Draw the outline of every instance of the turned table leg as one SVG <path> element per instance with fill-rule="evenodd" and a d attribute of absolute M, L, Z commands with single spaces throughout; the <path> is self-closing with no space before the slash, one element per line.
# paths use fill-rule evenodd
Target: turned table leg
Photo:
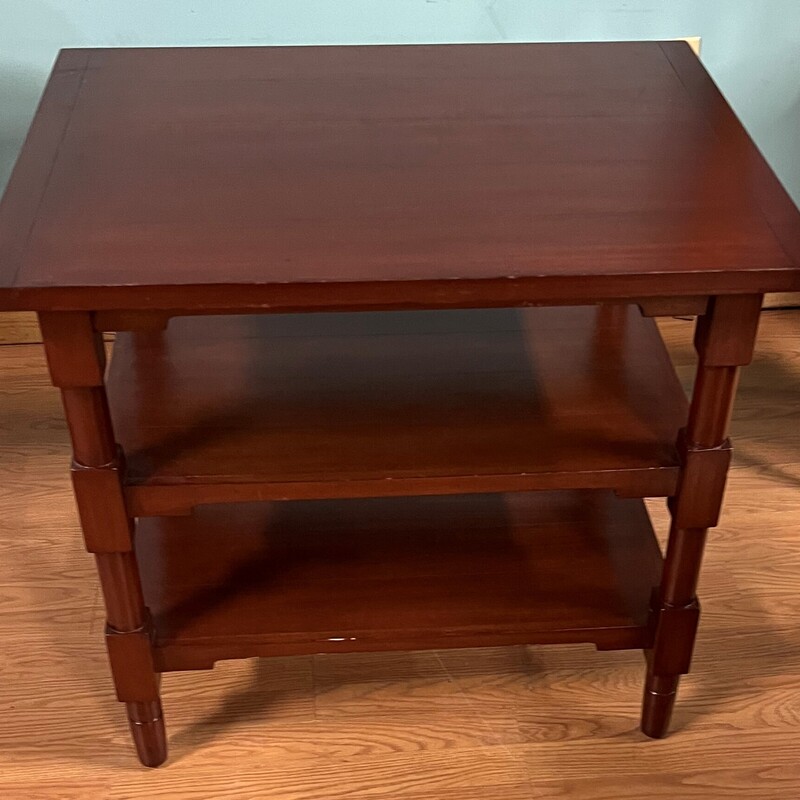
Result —
<path fill-rule="evenodd" d="M 682 466 L 678 490 L 670 505 L 672 518 L 661 584 L 654 596 L 654 645 L 646 654 L 648 665 L 644 694 L 641 726 L 644 733 L 655 738 L 663 737 L 667 732 L 681 674 L 689 672 L 699 614 L 696 591 L 707 530 L 717 524 L 731 455 L 727 432 L 740 367 L 751 361 L 762 300 L 761 295 L 712 297 L 707 313 L 698 319 L 695 337 L 698 365 L 687 427 L 679 438 Z"/>
<path fill-rule="evenodd" d="M 52 382 L 60 389 L 73 447 L 72 479 L 87 550 L 95 555 L 107 616 L 106 639 L 110 663 L 118 699 L 126 704 L 132 734 L 141 763 L 153 767 L 163 763 L 167 754 L 165 730 L 159 694 L 159 681 L 153 665 L 150 621 L 145 607 L 133 543 L 133 521 L 126 512 L 122 484 L 123 459 L 115 442 L 104 384 L 105 359 L 102 338 L 93 329 L 90 315 L 86 313 L 50 312 L 39 315 Z"/>

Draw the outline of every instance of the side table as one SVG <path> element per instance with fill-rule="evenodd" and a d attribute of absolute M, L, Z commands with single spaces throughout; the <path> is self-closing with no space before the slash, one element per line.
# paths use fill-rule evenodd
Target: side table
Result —
<path fill-rule="evenodd" d="M 588 44 L 65 50 L 59 56 L 0 209 L 0 310 L 37 310 L 53 384 L 60 389 L 73 445 L 72 478 L 87 550 L 95 555 L 107 613 L 106 640 L 117 696 L 125 704 L 141 762 L 156 767 L 167 755 L 158 677 L 167 671 L 211 668 L 219 659 L 328 652 L 582 642 L 604 649 L 642 648 L 647 660 L 641 730 L 655 738 L 666 733 L 680 675 L 688 672 L 699 613 L 696 589 L 707 528 L 717 525 L 731 452 L 727 429 L 739 369 L 751 359 L 763 292 L 800 289 L 800 215 L 687 44 L 648 42 Z M 697 373 L 691 403 L 682 392 L 652 317 L 696 314 Z M 667 497 L 673 521 L 663 556 L 643 504 L 644 497 Z M 117 332 L 109 365 L 101 337 Z"/>

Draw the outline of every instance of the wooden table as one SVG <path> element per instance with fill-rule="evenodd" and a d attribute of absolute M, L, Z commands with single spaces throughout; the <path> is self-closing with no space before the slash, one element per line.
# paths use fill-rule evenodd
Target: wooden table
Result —
<path fill-rule="evenodd" d="M 688 671 L 699 610 L 695 589 L 707 527 L 716 526 L 731 452 L 726 432 L 738 371 L 751 357 L 763 292 L 799 289 L 800 216 L 687 44 L 645 43 L 386 47 L 67 50 L 60 54 L 0 210 L 0 309 L 38 311 L 53 383 L 61 389 L 74 450 L 72 476 L 87 549 L 95 555 L 107 610 L 107 645 L 118 698 L 125 703 L 141 762 L 154 767 L 167 757 L 158 676 L 164 671 L 209 668 L 219 659 L 306 653 L 573 642 L 644 650 L 647 658 L 642 729 L 652 737 L 665 735 L 680 674 Z M 698 373 L 690 406 L 683 395 L 652 316 L 697 313 Z M 641 499 L 668 497 L 673 521 L 663 558 Z M 109 369 L 101 337 L 105 331 L 118 331 Z"/>

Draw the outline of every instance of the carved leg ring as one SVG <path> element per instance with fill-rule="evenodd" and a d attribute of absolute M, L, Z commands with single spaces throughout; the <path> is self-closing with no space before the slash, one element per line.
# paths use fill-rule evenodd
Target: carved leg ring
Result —
<path fill-rule="evenodd" d="M 162 709 L 160 700 L 146 702 L 131 702 L 126 704 L 131 734 L 140 760 L 143 765 L 150 767 L 157 767 L 165 761 L 167 756 L 167 746 L 165 728 Z"/>

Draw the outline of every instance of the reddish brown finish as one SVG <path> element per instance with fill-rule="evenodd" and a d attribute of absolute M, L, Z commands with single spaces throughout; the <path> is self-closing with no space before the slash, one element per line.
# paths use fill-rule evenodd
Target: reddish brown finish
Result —
<path fill-rule="evenodd" d="M 679 606 L 694 603 L 702 556 L 707 532 L 707 528 L 679 528 L 674 524 L 669 539 L 666 563 L 661 588 L 661 596 L 673 598 L 672 605 Z M 681 603 L 680 599 L 690 597 L 686 603 Z"/>
<path fill-rule="evenodd" d="M 690 413 L 692 424 L 691 429 L 686 432 L 685 438 L 688 446 L 703 449 L 714 449 L 724 441 L 728 427 L 738 382 L 739 368 L 735 366 L 713 367 L 704 366 L 696 375 Z"/>
<path fill-rule="evenodd" d="M 96 331 L 162 331 L 166 329 L 171 318 L 189 315 L 210 315 L 240 313 L 248 313 L 248 309 L 224 309 L 204 306 L 203 308 L 190 310 L 176 309 L 154 311 L 142 310 L 129 311 L 111 310 L 94 312 L 92 320 Z M 705 296 L 633 298 L 630 303 L 638 306 L 644 316 L 693 316 L 705 314 L 709 299 Z M 585 299 L 583 304 L 596 305 L 596 300 Z M 487 302 L 480 304 L 486 307 L 497 306 L 498 303 Z M 618 301 L 611 300 L 604 303 L 608 305 L 619 305 Z M 282 309 L 287 312 L 293 312 L 299 310 L 294 308 Z M 429 307 L 436 307 L 436 302 Z M 360 310 L 374 310 L 364 308 Z"/>
<path fill-rule="evenodd" d="M 141 703 L 148 703 L 158 696 L 159 687 L 154 665 L 150 629 L 130 630 L 121 632 L 108 625 L 106 631 L 106 643 L 114 675 L 118 700 Z"/>
<path fill-rule="evenodd" d="M 718 455 L 727 445 L 727 427 L 736 387 L 739 367 L 750 361 L 760 312 L 760 298 L 744 296 L 740 298 L 714 298 L 705 317 L 698 320 L 696 342 L 699 360 L 688 424 L 680 439 L 685 445 L 687 464 L 682 474 L 674 506 L 679 512 L 672 519 L 661 585 L 654 604 L 655 641 L 648 658 L 648 671 L 645 685 L 641 729 L 649 736 L 660 739 L 667 731 L 681 674 L 689 671 L 699 609 L 696 592 L 709 519 L 717 519 L 729 460 Z M 689 467 L 688 459 L 701 457 L 704 451 L 708 453 L 705 472 Z M 733 307 L 741 313 L 739 317 L 730 312 Z"/>
<path fill-rule="evenodd" d="M 163 670 L 208 667 L 218 658 L 307 653 L 556 642 L 592 642 L 603 648 L 643 647 L 649 644 L 647 610 L 650 591 L 660 578 L 661 555 L 641 500 L 618 500 L 608 491 L 589 491 L 204 506 L 190 518 L 154 518 L 140 521 L 136 536 L 146 601 L 153 614 L 156 637 L 156 662 Z"/>
<path fill-rule="evenodd" d="M 707 312 L 699 317 L 695 337 L 695 346 L 706 367 L 742 366 L 751 363 L 763 299 L 763 295 L 755 295 L 737 295 L 711 298 Z M 730 331 L 736 329 L 736 335 L 732 336 Z M 746 330 L 745 325 L 751 326 Z"/>
<path fill-rule="evenodd" d="M 106 358 L 102 338 L 95 334 L 91 316 L 85 313 L 40 313 L 38 317 L 50 373 L 53 384 L 60 388 L 78 388 L 99 387 L 103 386 Z M 76 355 L 86 350 L 86 356 L 81 358 Z"/>
<path fill-rule="evenodd" d="M 117 435 L 126 452 L 130 509 L 138 515 L 187 512 L 194 503 L 238 500 L 446 493 L 564 488 L 614 488 L 628 496 L 667 495 L 675 491 L 679 461 L 675 445 L 676 431 L 686 423 L 686 401 L 653 321 L 642 318 L 636 308 L 581 307 L 379 314 L 175 318 L 165 335 L 119 335 L 109 377 L 109 391 Z"/>
<path fill-rule="evenodd" d="M 132 551 L 131 524 L 126 511 L 119 465 L 113 464 L 101 469 L 79 465 L 73 461 L 71 473 L 76 503 L 80 517 L 87 551 L 94 553 L 109 552 L 107 553 Z"/>
<path fill-rule="evenodd" d="M 662 738 L 666 735 L 677 695 L 678 678 L 673 675 L 661 676 L 652 674 L 648 665 L 648 671 L 643 700 L 641 723 L 641 731 L 652 738 Z"/>
<path fill-rule="evenodd" d="M 93 330 L 89 314 L 70 313 L 64 314 L 42 313 L 40 320 L 52 380 L 61 390 L 69 426 L 78 478 L 75 487 L 88 550 L 94 551 L 107 614 L 107 638 L 110 663 L 119 699 L 126 702 L 134 740 L 143 764 L 155 767 L 166 759 L 165 735 L 149 638 L 149 619 L 144 604 L 137 562 L 131 548 L 130 532 L 133 524 L 125 508 L 117 453 L 103 382 L 105 359 L 101 336 Z M 147 711 L 145 723 L 139 717 L 143 709 Z"/>
<path fill-rule="evenodd" d="M 742 142 L 743 130 L 732 118 L 715 125 L 719 100 L 704 87 L 707 77 L 699 61 L 687 62 L 675 46 L 641 43 L 363 47 L 120 49 L 64 52 L 5 200 L 0 226 L 28 231 L 0 249 L 0 308 L 74 309 L 196 308 L 327 309 L 489 305 L 785 290 L 795 285 L 795 257 L 785 252 L 766 221 L 779 190 L 748 169 L 756 158 Z"/>
<path fill-rule="evenodd" d="M 679 42 L 662 42 L 660 46 L 675 70 L 692 102 L 698 107 L 702 107 L 706 118 L 717 137 L 719 148 L 715 162 L 737 163 L 740 170 L 746 174 L 750 190 L 781 246 L 796 267 L 800 267 L 800 212 L 764 158 L 707 72 L 698 66 L 699 62 L 690 49 Z M 794 286 L 800 288 L 800 273 L 795 273 Z"/>
<path fill-rule="evenodd" d="M 74 460 L 74 466 L 114 466 L 118 455 L 118 450 L 114 441 L 110 415 L 105 388 L 98 386 L 68 388 L 62 391 L 62 401 L 67 422 L 73 442 L 80 442 L 80 447 L 74 451 L 80 450 L 84 462 Z"/>
<path fill-rule="evenodd" d="M 116 553 L 100 553 L 95 556 L 100 583 L 104 590 L 105 604 L 109 623 L 116 632 L 128 631 L 132 632 L 140 630 L 146 623 L 146 617 L 137 561 L 129 551 Z M 123 591 L 116 587 L 124 587 Z"/>
<path fill-rule="evenodd" d="M 657 676 L 685 674 L 689 671 L 695 637 L 698 625 L 700 612 L 699 603 L 696 598 L 684 606 L 675 606 L 664 603 L 660 606 L 656 638 L 651 649 L 647 651 L 650 672 Z"/>
<path fill-rule="evenodd" d="M 55 157 L 70 120 L 73 107 L 81 88 L 83 72 L 89 57 L 89 51 L 65 51 L 60 54 L 40 101 L 39 106 L 5 193 L 0 203 L 0 309 L 16 307 L 19 300 L 14 289 L 17 274 L 21 266 L 29 236 L 34 225 L 39 204 L 47 186 Z"/>
<path fill-rule="evenodd" d="M 167 742 L 162 710 L 160 702 L 154 701 L 140 703 L 127 703 L 130 729 L 139 758 L 142 764 L 149 767 L 158 767 L 165 761 L 167 750 Z"/>
<path fill-rule="evenodd" d="M 652 317 L 665 316 L 694 316 L 706 314 L 709 298 L 705 296 L 688 297 L 669 297 L 639 298 L 632 301 L 637 305 L 644 316 Z"/>
<path fill-rule="evenodd" d="M 678 441 L 683 467 L 677 496 L 670 501 L 672 515 L 678 527 L 713 527 L 718 524 L 719 516 L 732 454 L 731 442 L 726 439 L 718 448 L 706 448 L 698 445 L 690 446 L 685 441 L 684 431 Z"/>
<path fill-rule="evenodd" d="M 800 215 L 701 66 L 684 44 L 642 43 L 419 47 L 271 48 L 63 51 L 59 58 L 0 209 L 0 308 L 39 310 L 53 383 L 61 388 L 74 450 L 76 489 L 88 548 L 95 551 L 106 607 L 111 668 L 143 764 L 157 766 L 167 755 L 156 671 L 212 666 L 217 659 L 283 653 L 563 641 L 646 648 L 649 661 L 641 726 L 651 737 L 665 734 L 680 675 L 689 668 L 699 608 L 695 594 L 707 527 L 717 519 L 728 461 L 726 433 L 739 367 L 751 358 L 762 292 L 800 288 Z M 688 410 L 652 324 L 617 302 L 638 302 L 645 314 L 701 312 L 696 343 L 701 361 L 679 460 L 674 443 Z M 677 494 L 664 568 L 641 502 L 614 498 L 609 488 L 622 495 Z M 219 313 L 470 308 L 477 312 L 175 320 L 160 334 L 168 317 Z M 110 378 L 114 412 L 129 459 L 117 449 L 104 382 L 102 330 L 111 325 L 144 331 L 119 338 Z M 292 497 L 304 502 L 198 507 L 194 517 L 142 519 L 135 537 L 145 583 L 131 541 L 134 515 L 188 513 L 194 504 Z M 433 493 L 450 496 L 308 502 L 307 498 Z M 491 307 L 600 304 L 602 309 L 487 311 Z M 501 495 L 534 488 L 576 491 Z M 647 595 L 660 578 L 649 615 Z"/>

